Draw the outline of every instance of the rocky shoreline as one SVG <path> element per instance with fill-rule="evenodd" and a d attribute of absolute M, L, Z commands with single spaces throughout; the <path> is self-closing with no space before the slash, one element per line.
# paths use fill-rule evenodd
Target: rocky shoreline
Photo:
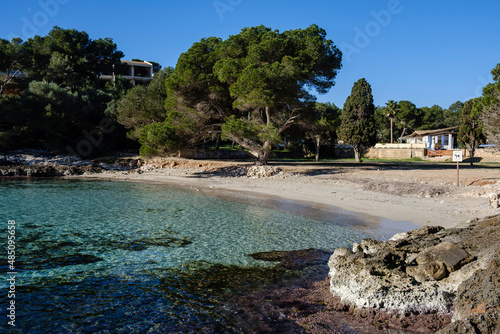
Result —
<path fill-rule="evenodd" d="M 367 239 L 353 245 L 353 249 L 342 248 L 335 250 L 329 261 L 329 271 L 330 290 L 333 296 L 340 298 L 341 302 L 359 308 L 365 308 L 408 316 L 434 314 L 446 316 L 452 315 L 452 322 L 438 333 L 498 333 L 500 329 L 500 277 L 499 273 L 500 259 L 500 215 L 480 220 L 472 221 L 455 228 L 425 227 L 396 235 L 386 242 Z"/>
<path fill-rule="evenodd" d="M 311 250 L 250 254 L 254 258 L 280 262 L 278 266 L 304 270 L 301 278 L 268 286 L 248 294 L 235 296 L 233 306 L 236 310 L 237 326 L 243 332 L 304 333 L 483 333 L 495 334 L 500 332 L 500 215 L 466 223 L 457 228 L 425 227 L 396 235 L 386 242 L 367 239 L 353 245 L 353 249 L 341 248 L 334 251 L 326 267 L 325 251 Z"/>
<path fill-rule="evenodd" d="M 7 154 L 0 153 L 0 177 L 22 177 L 45 178 L 101 173 L 105 171 L 128 171 L 136 167 L 136 163 L 137 159 L 112 159 L 107 163 L 103 161 L 99 162 L 88 160 L 83 160 L 76 156 L 63 155 L 39 150 L 24 150 L 11 152 Z"/>
<path fill-rule="evenodd" d="M 154 158 L 145 160 L 136 157 L 130 158 L 116 158 L 89 160 L 83 160 L 76 156 L 60 155 L 54 153 L 38 150 L 25 150 L 21 151 L 17 151 L 6 154 L 0 153 L 0 177 L 31 177 L 35 178 L 46 177 L 57 177 L 85 175 L 107 172 L 126 172 L 142 174 L 142 173 L 149 172 L 171 168 L 181 168 L 185 167 L 188 170 L 195 168 L 207 173 L 214 173 L 231 177 L 267 178 L 277 176 L 284 177 L 283 171 L 277 167 L 267 166 L 255 166 L 249 165 L 220 167 L 212 167 L 205 163 L 195 163 L 183 162 L 182 166 L 177 160 L 167 161 L 163 158 Z"/>

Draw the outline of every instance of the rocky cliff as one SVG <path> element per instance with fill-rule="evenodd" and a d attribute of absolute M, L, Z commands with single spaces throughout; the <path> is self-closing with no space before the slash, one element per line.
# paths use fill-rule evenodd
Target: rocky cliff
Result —
<path fill-rule="evenodd" d="M 396 235 L 386 242 L 367 239 L 353 245 L 352 249 L 342 248 L 335 250 L 329 261 L 329 276 L 331 293 L 345 303 L 361 308 L 366 308 L 409 315 L 420 314 L 453 314 L 453 322 L 439 333 L 467 333 L 471 332 L 490 333 L 500 333 L 500 277 L 499 273 L 500 261 L 500 215 L 477 221 L 473 221 L 456 228 L 447 229 L 429 226 Z"/>

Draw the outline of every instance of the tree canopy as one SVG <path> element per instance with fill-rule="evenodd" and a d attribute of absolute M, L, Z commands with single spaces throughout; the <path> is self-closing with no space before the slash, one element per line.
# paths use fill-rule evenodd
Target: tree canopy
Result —
<path fill-rule="evenodd" d="M 84 133 L 91 133 L 100 138 L 103 130 L 100 125 L 104 118 L 114 122 L 114 113 L 111 107 L 122 92 L 120 88 L 124 85 L 99 85 L 99 77 L 102 72 L 110 70 L 114 64 L 119 63 L 123 55 L 111 38 L 91 39 L 86 32 L 73 29 L 64 29 L 56 26 L 45 36 L 35 36 L 25 41 L 14 39 L 12 41 L 0 40 L 0 149 L 37 148 L 64 151 L 69 147 L 74 147 L 85 138 Z M 118 142 L 115 139 L 121 136 L 121 142 L 125 142 L 121 128 L 117 123 L 113 123 L 114 133 L 106 135 L 107 144 L 101 143 L 95 147 L 84 150 L 87 155 L 103 152 Z M 11 86 L 15 86 L 14 95 L 3 94 L 8 84 L 12 94 Z"/>
<path fill-rule="evenodd" d="M 499 151 L 500 147 L 500 62 L 492 71 L 494 82 L 489 84 L 483 88 L 483 95 L 478 102 L 477 108 L 481 110 L 481 119 L 485 129 L 489 143 L 494 144 Z"/>
<path fill-rule="evenodd" d="M 474 104 L 480 103 L 479 100 L 473 100 L 466 101 L 463 107 L 462 113 L 460 119 L 460 123 L 458 135 L 458 141 L 466 146 L 469 152 L 470 156 L 470 164 L 473 165 L 473 162 L 475 150 L 479 144 L 481 144 L 485 142 L 484 128 L 480 120 L 480 113 L 477 108 L 474 108 Z"/>
<path fill-rule="evenodd" d="M 388 142 L 390 137 L 391 129 L 390 120 L 395 126 L 393 126 L 394 138 L 400 138 L 406 136 L 417 130 L 430 130 L 458 126 L 460 123 L 460 118 L 464 104 L 460 101 L 455 102 L 446 109 L 443 109 L 441 106 L 435 105 L 431 107 L 418 107 L 410 101 L 405 100 L 399 101 L 389 100 L 384 107 L 377 107 L 375 111 L 377 134 L 378 140 L 382 142 Z"/>
<path fill-rule="evenodd" d="M 166 104 L 169 123 L 188 116 L 197 122 L 180 122 L 194 124 L 195 128 L 184 127 L 184 133 L 190 132 L 191 141 L 221 133 L 223 139 L 231 140 L 248 149 L 257 159 L 257 163 L 266 164 L 271 146 L 280 142 L 282 133 L 304 115 L 313 112 L 315 98 L 310 92 L 315 89 L 319 94 L 327 92 L 334 84 L 334 80 L 341 65 L 341 53 L 331 40 L 327 39 L 325 31 L 314 24 L 307 28 L 280 32 L 263 26 L 244 28 L 238 35 L 230 36 L 226 41 L 213 37 L 202 39 L 181 55 L 173 73 L 166 81 L 168 98 Z"/>
<path fill-rule="evenodd" d="M 327 145 L 332 143 L 336 137 L 336 131 L 340 123 L 340 117 L 341 111 L 338 107 L 331 103 L 316 103 L 314 107 L 314 113 L 311 114 L 301 122 L 302 127 L 303 125 L 305 138 L 313 140 L 315 151 L 315 160 L 319 162 L 320 150 L 321 145 Z"/>
<path fill-rule="evenodd" d="M 9 75 L 22 73 L 26 80 L 26 85 L 32 81 L 41 81 L 52 82 L 62 87 L 73 91 L 90 87 L 99 88 L 99 76 L 104 72 L 111 72 L 113 64 L 118 64 L 123 55 L 111 38 L 91 39 L 86 32 L 73 29 L 64 29 L 56 26 L 45 36 L 35 36 L 25 41 L 14 39 L 12 41 L 0 40 L 0 71 L 3 75 L 2 86 L 0 86 L 0 96 L 9 80 Z"/>
<path fill-rule="evenodd" d="M 172 67 L 167 67 L 156 74 L 151 82 L 147 86 L 141 85 L 137 85 L 126 92 L 116 103 L 116 110 L 119 122 L 129 129 L 128 136 L 130 139 L 137 140 L 143 128 L 150 123 L 162 123 L 168 115 L 165 109 L 165 101 L 167 96 L 164 84 L 166 80 L 173 71 Z"/>
<path fill-rule="evenodd" d="M 0 39 L 0 97 L 2 96 L 6 87 L 16 76 L 20 75 L 22 70 L 25 68 L 28 61 L 26 53 L 24 51 L 22 40 L 18 38 L 11 41 Z"/>
<path fill-rule="evenodd" d="M 482 123 L 490 142 L 500 147 L 500 63 L 492 71 L 494 82 L 483 88 L 483 96 L 468 104 L 466 112 L 464 103 L 457 101 L 444 110 L 441 106 L 418 107 L 410 101 L 388 101 L 386 106 L 374 108 L 371 86 L 363 78 L 355 83 L 342 111 L 333 105 L 317 103 L 315 95 L 326 93 L 335 83 L 335 79 L 341 67 L 342 54 L 321 28 L 316 25 L 282 32 L 261 25 L 244 29 L 226 39 L 207 37 L 195 43 L 179 57 L 176 67 L 162 70 L 160 64 L 153 62 L 154 78 L 149 85 L 132 87 L 130 82 L 118 76 L 114 82 L 103 84 L 99 77 L 119 65 L 123 54 L 110 37 L 93 39 L 84 31 L 55 27 L 45 36 L 35 36 L 26 41 L 16 38 L 11 41 L 0 39 L 0 148 L 5 149 L 31 146 L 59 150 L 69 143 L 75 143 L 84 131 L 99 131 L 99 121 L 111 117 L 124 140 L 124 126 L 128 131 L 127 137 L 140 143 L 144 154 L 164 153 L 184 147 L 193 147 L 210 142 L 219 143 L 221 139 L 247 149 L 256 159 L 256 163 L 266 164 L 272 147 L 282 147 L 309 155 L 314 149 L 318 160 L 320 146 L 331 144 L 335 136 L 354 147 L 356 159 L 360 160 L 363 150 L 375 143 L 375 138 L 381 141 L 394 141 L 416 130 L 429 130 L 460 125 L 463 144 L 476 146 L 481 140 L 475 129 Z"/>

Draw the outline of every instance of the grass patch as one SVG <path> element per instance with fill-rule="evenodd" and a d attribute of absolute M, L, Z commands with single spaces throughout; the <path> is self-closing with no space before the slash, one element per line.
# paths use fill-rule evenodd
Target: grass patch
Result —
<path fill-rule="evenodd" d="M 363 158 L 362 161 L 373 162 L 389 162 L 393 163 L 402 162 L 430 162 L 417 157 L 413 157 L 409 159 L 377 159 Z M 355 160 L 353 159 L 352 159 L 353 161 Z"/>
<path fill-rule="evenodd" d="M 378 159 L 362 158 L 362 162 L 377 163 L 377 162 L 386 163 L 410 163 L 414 162 L 419 163 L 419 162 L 428 163 L 433 163 L 433 162 L 421 159 L 422 158 L 416 157 L 412 157 L 414 158 L 406 159 Z M 321 159 L 320 162 L 341 162 L 356 163 L 355 159 L 353 158 L 340 158 L 338 159 L 324 159 L 326 160 Z"/>

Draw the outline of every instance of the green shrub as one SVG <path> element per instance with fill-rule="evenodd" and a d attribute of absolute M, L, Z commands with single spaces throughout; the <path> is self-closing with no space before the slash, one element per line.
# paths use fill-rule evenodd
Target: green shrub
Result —
<path fill-rule="evenodd" d="M 179 144 L 179 140 L 174 128 L 170 125 L 164 122 L 160 123 L 153 123 L 146 125 L 140 134 L 139 139 L 139 143 L 141 144 L 140 153 L 143 156 L 147 156 L 164 153 L 169 151 L 175 148 Z"/>

